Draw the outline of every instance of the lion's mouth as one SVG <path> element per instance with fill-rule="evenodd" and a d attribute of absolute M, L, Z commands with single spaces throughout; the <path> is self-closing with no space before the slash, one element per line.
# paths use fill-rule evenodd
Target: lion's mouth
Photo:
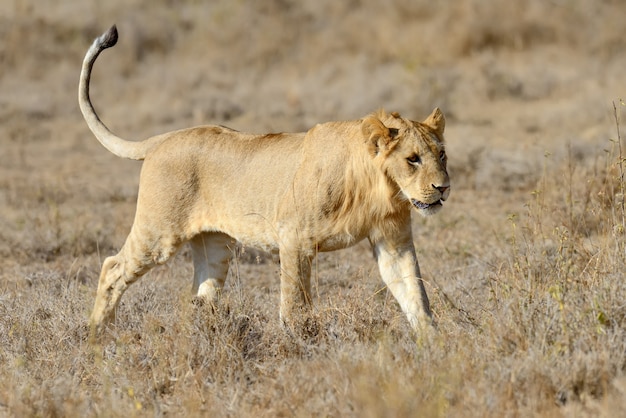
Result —
<path fill-rule="evenodd" d="M 427 209 L 435 207 L 441 207 L 443 202 L 442 200 L 438 200 L 437 202 L 431 203 L 427 203 L 421 202 L 415 199 L 411 199 L 411 203 L 418 209 L 424 210 Z"/>

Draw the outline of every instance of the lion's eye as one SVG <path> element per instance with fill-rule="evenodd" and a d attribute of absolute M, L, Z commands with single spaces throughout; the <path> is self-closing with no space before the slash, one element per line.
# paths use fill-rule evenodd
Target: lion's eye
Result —
<path fill-rule="evenodd" d="M 440 156 L 440 158 L 439 156 L 441 162 L 442 162 L 446 159 L 446 155 L 444 151 L 441 151 Z"/>
<path fill-rule="evenodd" d="M 407 160 L 410 164 L 415 165 L 421 164 L 421 159 L 418 154 L 414 154 L 407 158 Z"/>

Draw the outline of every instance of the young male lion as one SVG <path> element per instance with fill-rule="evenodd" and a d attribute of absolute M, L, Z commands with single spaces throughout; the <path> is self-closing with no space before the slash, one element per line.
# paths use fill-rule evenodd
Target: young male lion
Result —
<path fill-rule="evenodd" d="M 411 231 L 411 206 L 424 216 L 437 212 L 450 193 L 443 136 L 445 120 L 439 108 L 421 123 L 381 111 L 358 120 L 319 124 L 307 132 L 260 135 L 245 134 L 220 126 L 201 126 L 162 134 L 140 142 L 128 141 L 114 135 L 99 119 L 89 99 L 89 84 L 92 68 L 99 54 L 117 42 L 117 30 L 115 26 L 94 41 L 84 57 L 79 88 L 79 105 L 88 126 L 103 146 L 119 157 L 143 160 L 135 219 L 127 240 L 118 254 L 104 260 L 90 323 L 94 332 L 99 332 L 114 313 L 124 290 L 154 265 L 165 263 L 185 242 L 190 242 L 194 266 L 193 292 L 213 303 L 219 295 L 228 272 L 233 241 L 279 254 L 280 263 L 280 318 L 287 323 L 295 311 L 310 303 L 311 261 L 318 251 L 330 251 L 351 246 L 367 237 L 372 246 L 382 278 L 415 329 L 432 322 L 429 303 L 420 274 Z"/>

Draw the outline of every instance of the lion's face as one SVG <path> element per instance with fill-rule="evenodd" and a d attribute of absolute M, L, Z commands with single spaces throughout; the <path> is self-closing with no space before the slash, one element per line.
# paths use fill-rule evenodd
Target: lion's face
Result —
<path fill-rule="evenodd" d="M 381 115 L 383 120 L 373 117 L 366 118 L 363 123 L 363 133 L 369 138 L 371 150 L 375 159 L 379 159 L 380 166 L 390 180 L 396 183 L 400 190 L 402 197 L 406 198 L 421 215 L 430 215 L 436 213 L 442 206 L 442 202 L 448 198 L 450 191 L 450 183 L 447 171 L 447 158 L 444 147 L 443 133 L 445 126 L 445 120 L 440 110 L 436 108 L 431 115 L 423 122 L 415 122 L 400 118 L 398 114 L 386 115 Z"/>

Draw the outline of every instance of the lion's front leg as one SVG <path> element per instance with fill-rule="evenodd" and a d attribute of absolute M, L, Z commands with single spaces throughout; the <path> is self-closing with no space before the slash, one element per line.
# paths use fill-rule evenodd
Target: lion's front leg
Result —
<path fill-rule="evenodd" d="M 310 284 L 311 265 L 312 257 L 304 254 L 301 251 L 290 248 L 281 248 L 279 253 L 280 257 L 280 282 L 281 280 L 280 318 L 283 323 L 288 325 L 293 320 L 296 315 L 310 305 L 311 301 Z"/>
<path fill-rule="evenodd" d="M 433 323 L 427 294 L 421 276 L 410 229 L 399 236 L 388 238 L 382 238 L 372 244 L 382 278 L 406 315 L 411 326 L 417 331 L 425 327 L 430 327 Z"/>

